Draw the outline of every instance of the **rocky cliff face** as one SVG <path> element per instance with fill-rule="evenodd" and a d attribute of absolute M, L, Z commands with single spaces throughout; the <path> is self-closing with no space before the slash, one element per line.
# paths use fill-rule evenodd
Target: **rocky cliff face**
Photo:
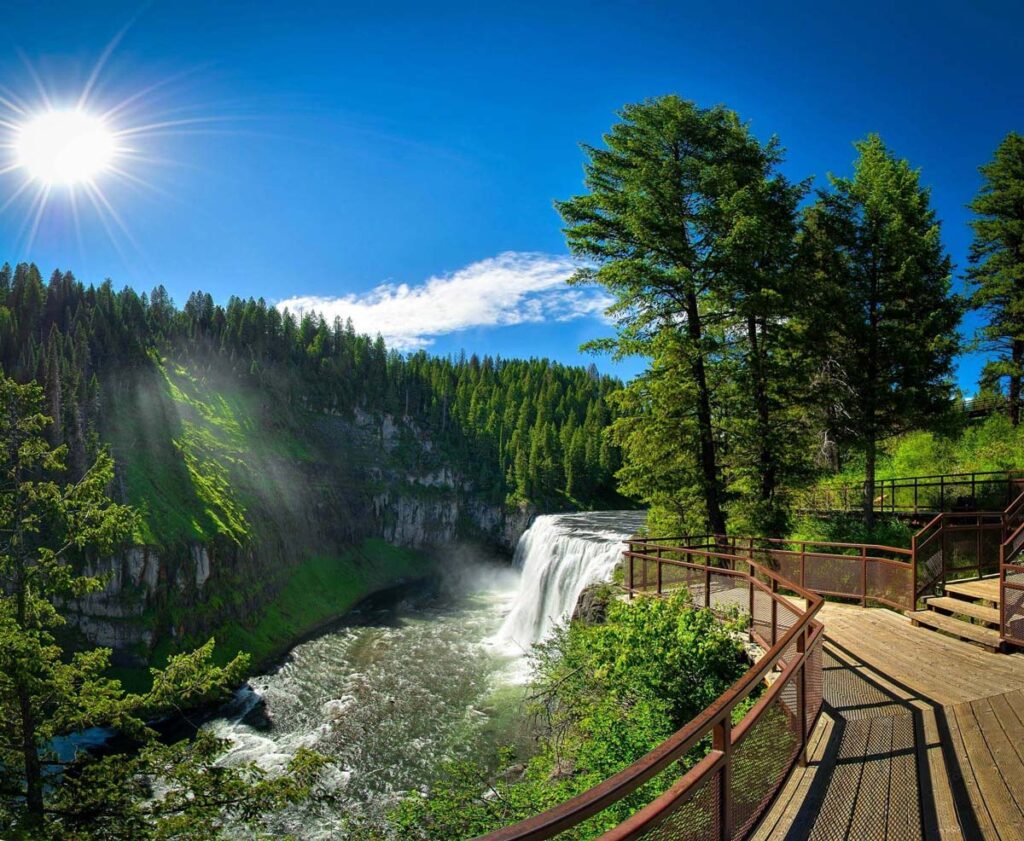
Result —
<path fill-rule="evenodd" d="M 344 447 L 345 469 L 330 464 L 287 468 L 297 474 L 291 484 L 303 493 L 276 506 L 271 499 L 246 514 L 256 525 L 252 540 L 244 545 L 225 540 L 190 542 L 169 547 L 135 546 L 116 556 L 91 561 L 86 572 L 105 579 L 105 588 L 70 605 L 69 619 L 91 644 L 113 648 L 115 663 L 142 666 L 158 639 L 195 633 L 257 612 L 287 576 L 287 566 L 313 554 L 332 554 L 367 537 L 379 537 L 395 545 L 436 552 L 465 543 L 487 546 L 510 555 L 535 513 L 531 506 L 513 507 L 481 499 L 475 488 L 442 460 L 430 439 L 408 422 L 357 412 L 354 418 L 320 416 L 315 429 L 321 448 Z"/>

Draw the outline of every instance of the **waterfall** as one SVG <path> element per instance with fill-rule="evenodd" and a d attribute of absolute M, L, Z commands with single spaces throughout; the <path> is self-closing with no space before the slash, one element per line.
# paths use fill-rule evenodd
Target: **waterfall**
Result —
<path fill-rule="evenodd" d="M 495 637 L 497 643 L 525 650 L 546 636 L 556 624 L 569 616 L 585 586 L 609 579 L 624 550 L 623 542 L 641 526 L 645 518 L 645 511 L 605 511 L 539 516 L 521 537 L 515 550 L 514 563 L 521 571 L 521 581 L 510 612 Z"/>

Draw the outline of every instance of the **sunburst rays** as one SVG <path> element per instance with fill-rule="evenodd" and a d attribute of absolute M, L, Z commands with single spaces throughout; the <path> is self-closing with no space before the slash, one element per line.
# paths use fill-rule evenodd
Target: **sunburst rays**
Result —
<path fill-rule="evenodd" d="M 129 29 L 130 23 L 114 36 L 101 53 L 84 83 L 66 91 L 42 76 L 24 53 L 19 53 L 26 72 L 24 92 L 0 85 L 0 221 L 14 217 L 21 223 L 17 246 L 28 256 L 38 235 L 52 216 L 55 226 L 70 224 L 80 245 L 85 214 L 96 216 L 121 258 L 126 257 L 126 245 L 143 257 L 124 217 L 115 207 L 114 196 L 120 185 L 164 199 L 174 199 L 153 177 L 157 170 L 182 163 L 158 152 L 159 140 L 172 135 L 208 134 L 213 126 L 235 118 L 197 113 L 197 106 L 184 106 L 176 96 L 174 86 L 197 72 L 194 68 L 130 90 L 113 91 L 118 87 L 109 70 L 111 57 Z M 109 146 L 93 173 L 81 172 L 82 177 L 48 177 L 43 167 L 35 166 L 25 147 L 27 130 L 47 128 L 47 119 L 57 115 L 65 116 L 64 126 L 76 116 L 103 129 L 98 143 L 109 137 Z M 60 128 L 61 120 L 51 119 L 53 127 Z"/>

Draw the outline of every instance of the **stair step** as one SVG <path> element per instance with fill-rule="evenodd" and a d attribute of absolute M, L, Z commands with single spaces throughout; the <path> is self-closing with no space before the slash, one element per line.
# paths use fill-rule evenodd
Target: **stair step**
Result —
<path fill-rule="evenodd" d="M 907 613 L 913 625 L 927 627 L 975 644 L 993 652 L 1001 651 L 1001 643 L 998 631 L 969 623 L 929 610 Z"/>
<path fill-rule="evenodd" d="M 979 600 L 987 602 L 991 607 L 999 607 L 999 581 L 997 576 L 996 578 L 977 579 L 959 582 L 949 582 L 944 585 L 945 595 L 968 600 Z"/>
<path fill-rule="evenodd" d="M 951 613 L 972 618 L 991 625 L 1000 626 L 1000 613 L 998 609 L 959 598 L 943 597 L 932 597 L 925 600 L 929 609 Z"/>

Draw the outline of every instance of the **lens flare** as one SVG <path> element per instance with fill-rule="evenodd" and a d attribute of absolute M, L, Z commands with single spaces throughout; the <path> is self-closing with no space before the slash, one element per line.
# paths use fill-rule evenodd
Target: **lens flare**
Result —
<path fill-rule="evenodd" d="M 16 161 L 33 179 L 48 186 L 69 186 L 91 181 L 110 167 L 115 160 L 118 149 L 115 133 L 108 128 L 101 119 L 80 110 L 50 111 L 31 118 L 16 131 L 14 141 Z"/>

